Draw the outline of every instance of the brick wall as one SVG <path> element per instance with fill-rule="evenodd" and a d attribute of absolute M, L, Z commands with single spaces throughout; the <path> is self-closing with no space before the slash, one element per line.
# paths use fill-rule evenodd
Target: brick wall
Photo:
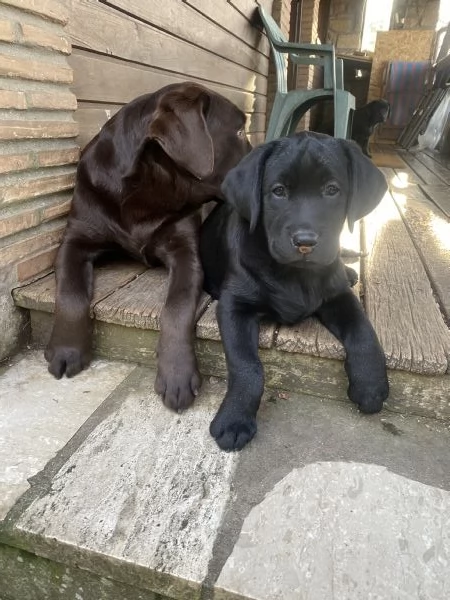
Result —
<path fill-rule="evenodd" d="M 10 292 L 15 285 L 44 273 L 51 268 L 65 224 L 65 217 L 70 205 L 79 151 L 74 139 L 77 134 L 77 126 L 73 118 L 73 112 L 76 108 L 76 99 L 69 89 L 73 77 L 66 58 L 71 51 L 71 44 L 64 32 L 66 17 L 62 4 L 56 0 L 3 0 L 0 6 L 0 332 L 0 359 L 14 353 L 26 332 L 25 316 L 13 306 Z"/>
<path fill-rule="evenodd" d="M 355 50 L 360 50 L 364 20 L 364 13 L 365 3 L 361 0 L 331 0 L 330 8 L 328 34 L 328 38 L 330 42 L 334 43 L 337 51 L 346 52 L 351 52 Z"/>
<path fill-rule="evenodd" d="M 403 29 L 407 30 L 416 29 L 423 29 L 427 30 L 434 29 L 438 20 L 439 12 L 439 0 L 394 0 L 392 10 L 390 29 Z M 444 2 L 450 0 L 441 0 Z"/>

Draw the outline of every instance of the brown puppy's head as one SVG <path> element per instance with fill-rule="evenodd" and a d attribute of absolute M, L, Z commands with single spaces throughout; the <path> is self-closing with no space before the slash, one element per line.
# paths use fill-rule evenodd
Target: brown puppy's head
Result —
<path fill-rule="evenodd" d="M 188 172 L 199 180 L 210 179 L 221 181 L 229 170 L 252 149 L 245 134 L 245 114 L 227 99 L 197 84 L 186 83 L 172 86 L 160 97 L 148 129 L 148 137 L 157 141 L 168 156 L 180 167 Z"/>
<path fill-rule="evenodd" d="M 339 237 L 346 217 L 351 231 L 355 221 L 369 213 L 381 200 L 387 189 L 387 184 L 383 175 L 354 143 L 311 132 L 304 132 L 274 141 L 257 147 L 226 175 L 222 190 L 227 200 L 243 218 L 249 222 L 249 229 L 252 233 L 257 227 L 263 227 L 271 255 L 279 263 L 302 267 L 317 267 L 329 265 L 335 260 L 339 252 Z"/>

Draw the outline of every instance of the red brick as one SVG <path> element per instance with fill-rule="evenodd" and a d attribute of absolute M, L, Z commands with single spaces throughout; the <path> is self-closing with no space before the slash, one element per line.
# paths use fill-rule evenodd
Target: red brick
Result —
<path fill-rule="evenodd" d="M 24 92 L 7 90 L 2 89 L 0 92 L 0 108 L 24 110 L 27 107 L 26 102 L 26 98 Z"/>
<path fill-rule="evenodd" d="M 57 0 L 2 0 L 3 3 L 19 8 L 23 9 L 24 11 L 33 13 L 58 23 L 66 24 L 68 20 L 66 11 L 63 4 Z"/>
<path fill-rule="evenodd" d="M 4 204 L 8 204 L 25 200 L 73 188 L 75 181 L 75 172 L 63 174 L 54 175 L 24 180 L 12 185 L 3 186 L 0 192 L 0 202 Z"/>
<path fill-rule="evenodd" d="M 0 41 L 8 42 L 12 42 L 15 38 L 14 26 L 12 22 L 5 20 L 0 20 Z"/>
<path fill-rule="evenodd" d="M 24 170 L 29 168 L 33 166 L 33 159 L 31 155 L 27 154 L 17 154 L 13 155 L 4 155 L 0 156 L 0 173 L 7 173 L 11 172 Z"/>
<path fill-rule="evenodd" d="M 57 244 L 49 248 L 30 258 L 25 259 L 17 264 L 17 281 L 22 283 L 23 282 L 45 272 L 53 268 L 59 244 Z"/>
<path fill-rule="evenodd" d="M 28 108 L 35 108 L 51 110 L 76 110 L 77 104 L 76 96 L 69 92 L 55 93 L 33 92 L 28 92 L 26 96 Z"/>
<path fill-rule="evenodd" d="M 42 28 L 26 24 L 20 24 L 21 32 L 21 43 L 30 46 L 37 46 L 47 48 L 61 52 L 64 54 L 70 54 L 71 50 L 71 45 L 69 39 L 64 36 L 49 32 Z"/>
<path fill-rule="evenodd" d="M 39 166 L 55 166 L 75 163 L 79 160 L 80 152 L 79 147 L 73 147 L 75 148 L 70 148 L 58 150 L 41 151 L 36 154 L 36 161 Z"/>
<path fill-rule="evenodd" d="M 71 204 L 71 198 L 66 200 L 65 200 L 58 204 L 56 204 L 46 207 L 42 210 L 41 215 L 42 222 L 46 222 L 65 215 L 69 212 Z"/>
<path fill-rule="evenodd" d="M 51 229 L 40 233 L 32 232 L 29 238 L 11 244 L 0 249 L 0 266 L 2 266 L 16 262 L 26 257 L 34 254 L 42 249 L 56 244 L 60 242 L 65 228 L 65 223 L 57 224 Z"/>
<path fill-rule="evenodd" d="M 47 63 L 34 60 L 28 60 L 4 55 L 0 55 L 0 74 L 7 77 L 28 79 L 32 80 L 57 82 L 72 83 L 73 79 L 73 73 L 71 68 Z"/>
<path fill-rule="evenodd" d="M 32 121 L 18 120 L 16 121 L 0 121 L 0 139 L 12 140 L 14 139 L 57 138 L 70 138 L 75 137 L 78 133 L 78 126 L 75 122 L 69 121 Z"/>
<path fill-rule="evenodd" d="M 40 209 L 38 208 L 32 210 L 26 211 L 7 217 L 3 217 L 0 221 L 0 238 L 6 237 L 15 233 L 37 226 L 41 222 L 40 213 Z"/>

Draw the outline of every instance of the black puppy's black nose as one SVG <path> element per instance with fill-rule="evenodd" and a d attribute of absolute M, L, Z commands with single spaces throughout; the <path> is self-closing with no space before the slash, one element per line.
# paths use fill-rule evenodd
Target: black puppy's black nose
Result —
<path fill-rule="evenodd" d="M 299 230 L 292 235 L 292 242 L 294 246 L 298 248 L 302 247 L 306 247 L 312 249 L 316 245 L 318 240 L 318 236 L 315 232 L 308 230 Z"/>

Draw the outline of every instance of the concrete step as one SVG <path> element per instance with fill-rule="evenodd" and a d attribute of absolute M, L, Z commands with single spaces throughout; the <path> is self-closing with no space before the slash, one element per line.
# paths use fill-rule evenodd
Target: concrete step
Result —
<path fill-rule="evenodd" d="M 450 433 L 448 423 L 423 417 L 409 417 L 384 410 L 379 415 L 363 416 L 349 404 L 297 393 L 266 391 L 259 414 L 258 435 L 241 453 L 222 453 L 208 434 L 208 426 L 225 392 L 225 384 L 217 378 L 207 378 L 193 407 L 181 415 L 167 411 L 153 391 L 154 372 L 149 368 L 101 359 L 95 361 L 90 370 L 71 380 L 54 380 L 46 371 L 42 352 L 34 350 L 16 358 L 0 369 L 0 600 L 276 600 L 312 599 L 446 600 L 450 595 L 450 541 L 448 519 L 450 512 Z"/>

